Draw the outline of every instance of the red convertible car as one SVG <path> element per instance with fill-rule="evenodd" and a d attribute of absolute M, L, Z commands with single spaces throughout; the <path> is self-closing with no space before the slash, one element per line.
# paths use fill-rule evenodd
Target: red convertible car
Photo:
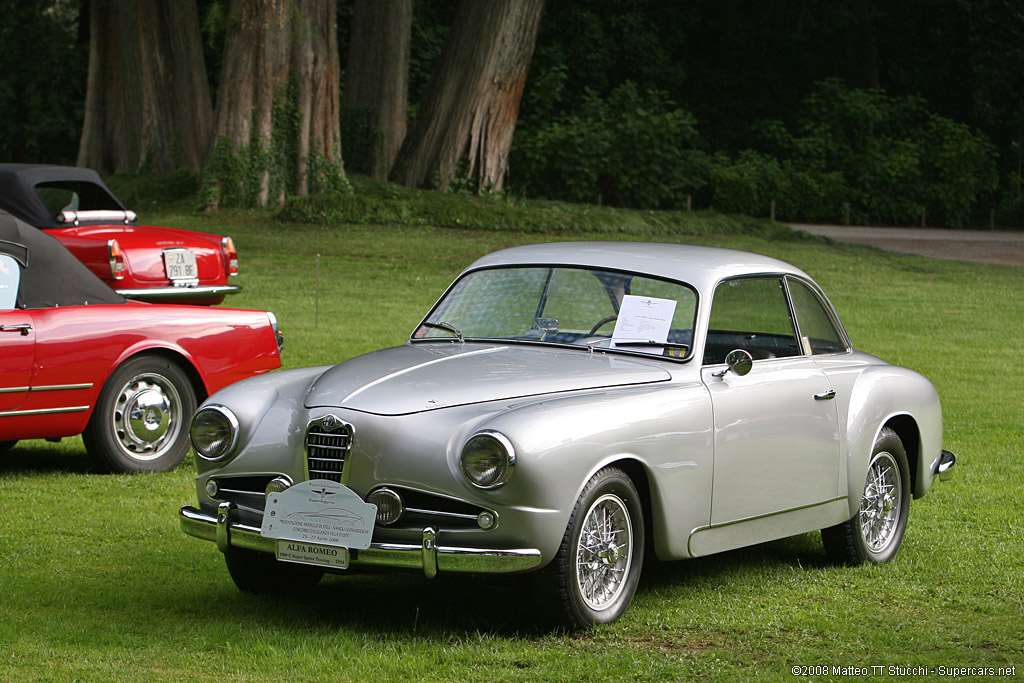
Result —
<path fill-rule="evenodd" d="M 268 312 L 128 301 L 98 279 L 54 238 L 0 211 L 0 454 L 10 449 L 19 439 L 56 439 L 81 434 L 88 451 L 105 470 L 138 472 L 168 470 L 180 463 L 189 448 L 188 423 L 197 406 L 206 396 L 236 381 L 280 367 L 281 338 L 274 316 Z"/>
<path fill-rule="evenodd" d="M 240 291 L 241 287 L 227 282 L 238 273 L 237 251 L 231 238 L 192 231 L 139 225 L 136 214 L 126 209 L 107 187 L 96 172 L 85 168 L 28 164 L 0 164 L 0 208 L 55 237 L 99 278 L 125 297 L 146 301 L 200 304 L 218 304 L 229 294 Z"/>

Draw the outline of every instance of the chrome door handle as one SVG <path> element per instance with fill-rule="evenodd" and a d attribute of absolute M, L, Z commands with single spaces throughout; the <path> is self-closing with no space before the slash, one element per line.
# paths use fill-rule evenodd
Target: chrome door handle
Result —
<path fill-rule="evenodd" d="M 27 336 L 32 328 L 31 324 L 20 324 L 12 325 L 8 326 L 0 325 L 0 331 L 4 332 L 11 331 L 18 331 L 23 336 Z"/>
<path fill-rule="evenodd" d="M 823 393 L 815 394 L 813 399 L 821 401 L 834 399 L 836 396 L 836 390 L 830 390 Z"/>

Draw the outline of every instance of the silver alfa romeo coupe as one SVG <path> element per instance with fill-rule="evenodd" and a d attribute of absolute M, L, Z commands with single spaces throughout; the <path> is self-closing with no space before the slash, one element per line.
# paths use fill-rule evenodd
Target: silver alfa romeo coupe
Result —
<path fill-rule="evenodd" d="M 418 570 L 429 578 L 443 572 L 511 574 L 532 572 L 536 595 L 565 624 L 584 626 L 615 621 L 629 608 L 644 561 L 689 559 L 820 529 L 826 552 L 838 563 L 886 562 L 896 554 L 904 537 L 911 499 L 925 496 L 936 477 L 945 479 L 956 459 L 943 448 L 940 400 L 932 384 L 920 375 L 854 349 L 829 300 L 805 272 L 778 260 L 734 250 L 667 244 L 578 242 L 531 245 L 502 250 L 479 259 L 458 277 L 403 344 L 329 366 L 289 370 L 242 381 L 211 396 L 195 414 L 190 430 L 198 464 L 198 506 L 183 506 L 178 516 L 184 533 L 216 543 L 238 588 L 255 593 L 312 588 L 325 572 L 345 573 L 368 567 Z"/>

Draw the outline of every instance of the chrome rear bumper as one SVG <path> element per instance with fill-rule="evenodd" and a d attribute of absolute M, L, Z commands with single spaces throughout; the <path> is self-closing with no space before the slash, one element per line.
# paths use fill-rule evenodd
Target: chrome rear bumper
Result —
<path fill-rule="evenodd" d="M 423 531 L 421 544 L 372 543 L 368 549 L 350 551 L 349 566 L 374 566 L 421 570 L 430 579 L 440 572 L 485 573 L 514 573 L 536 568 L 543 561 L 539 549 L 517 549 L 507 550 L 464 548 L 441 546 L 436 543 L 437 529 L 427 526 Z M 276 539 L 261 536 L 260 528 L 238 522 L 235 504 L 226 502 L 220 504 L 216 517 L 191 506 L 183 506 L 179 512 L 179 526 L 184 533 L 202 539 L 216 542 L 222 553 L 230 546 L 274 554 L 276 547 Z"/>
<path fill-rule="evenodd" d="M 934 475 L 937 475 L 940 481 L 947 481 L 952 475 L 952 469 L 956 461 L 954 454 L 946 450 L 942 450 L 939 457 L 936 461 Z"/>
<path fill-rule="evenodd" d="M 208 285 L 191 287 L 182 286 L 124 289 L 116 289 L 117 293 L 127 298 L 146 301 L 163 302 L 195 298 L 223 296 L 240 292 L 243 288 L 239 285 Z"/>

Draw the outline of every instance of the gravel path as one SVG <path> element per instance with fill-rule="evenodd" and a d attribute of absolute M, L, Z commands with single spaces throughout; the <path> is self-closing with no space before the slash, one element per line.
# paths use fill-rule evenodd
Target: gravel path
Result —
<path fill-rule="evenodd" d="M 874 246 L 889 251 L 919 255 L 934 258 L 1019 266 L 1024 266 L 1024 232 L 979 230 L 955 230 L 924 228 L 893 228 L 832 226 L 792 224 L 791 227 L 818 235 L 826 236 L 836 241 Z"/>

